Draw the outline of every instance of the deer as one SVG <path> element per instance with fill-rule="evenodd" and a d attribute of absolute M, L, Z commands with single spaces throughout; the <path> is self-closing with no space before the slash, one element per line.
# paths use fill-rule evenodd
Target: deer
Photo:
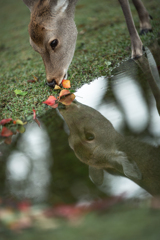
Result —
<path fill-rule="evenodd" d="M 59 107 L 59 111 L 63 118 L 69 129 L 69 135 L 68 140 L 71 148 L 79 160 L 89 166 L 89 175 L 91 179 L 97 186 L 101 186 L 105 180 L 104 178 L 104 174 L 110 174 L 116 176 L 126 177 L 134 182 L 144 189 L 153 196 L 157 196 L 160 195 L 160 146 L 153 146 L 138 139 L 131 136 L 125 136 L 116 131 L 111 122 L 96 110 L 77 101 L 73 101 L 69 106 L 63 106 Z"/>
<path fill-rule="evenodd" d="M 62 80 L 67 78 L 67 72 L 74 55 L 77 37 L 78 32 L 74 20 L 74 14 L 76 5 L 79 0 L 23 0 L 29 9 L 31 13 L 30 21 L 28 29 L 30 37 L 30 44 L 33 48 L 36 51 L 40 54 L 43 60 L 45 66 L 47 83 L 48 86 L 54 88 L 56 84 L 59 85 L 61 84 Z M 118 0 L 122 8 L 127 25 L 131 41 L 131 58 L 140 58 L 143 54 L 143 44 L 136 29 L 132 16 L 128 0 Z M 143 34 L 153 30 L 150 21 L 151 17 L 143 4 L 140 0 L 132 0 L 138 13 L 139 18 L 140 22 L 140 33 Z"/>

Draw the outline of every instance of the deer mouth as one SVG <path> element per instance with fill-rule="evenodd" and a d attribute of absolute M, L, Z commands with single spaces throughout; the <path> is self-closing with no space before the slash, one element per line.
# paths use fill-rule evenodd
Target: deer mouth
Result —
<path fill-rule="evenodd" d="M 55 80 L 54 79 L 50 82 L 48 82 L 45 84 L 52 88 L 55 88 L 56 83 L 57 84 Z"/>
<path fill-rule="evenodd" d="M 67 77 L 67 73 L 66 72 L 63 78 L 60 82 L 60 83 L 57 83 L 55 79 L 54 79 L 50 82 L 48 82 L 45 84 L 52 88 L 55 88 L 55 85 L 57 85 L 61 86 L 61 83 L 63 80 L 64 78 L 66 81 Z"/>

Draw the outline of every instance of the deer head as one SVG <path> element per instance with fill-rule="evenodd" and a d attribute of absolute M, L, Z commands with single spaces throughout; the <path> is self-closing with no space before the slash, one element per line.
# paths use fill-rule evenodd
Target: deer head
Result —
<path fill-rule="evenodd" d="M 23 0 L 24 2 L 29 8 L 31 12 L 31 17 L 29 27 L 30 43 L 34 50 L 38 52 L 41 56 L 45 65 L 47 81 L 49 86 L 54 87 L 55 83 L 59 85 L 66 76 L 68 68 L 72 60 L 74 54 L 77 36 L 77 31 L 76 26 L 74 22 L 74 11 L 77 0 Z"/>

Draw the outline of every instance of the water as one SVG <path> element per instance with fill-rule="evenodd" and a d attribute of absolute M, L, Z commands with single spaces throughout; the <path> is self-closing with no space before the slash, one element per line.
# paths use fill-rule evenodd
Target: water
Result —
<path fill-rule="evenodd" d="M 13 136 L 11 145 L 7 145 L 1 142 L 0 149 L 1 154 L 0 159 L 0 185 L 1 207 L 16 209 L 19 203 L 25 202 L 29 202 L 30 206 L 42 206 L 46 209 L 50 206 L 55 206 L 58 204 L 71 204 L 86 205 L 98 199 L 103 199 L 109 196 L 115 197 L 122 196 L 124 198 L 149 199 L 151 194 L 158 195 L 160 192 L 159 156 L 160 150 L 159 146 L 160 142 L 160 80 L 158 71 L 160 68 L 160 47 L 156 41 L 151 48 L 147 50 L 146 55 L 137 60 L 130 60 L 122 63 L 118 68 L 114 70 L 112 78 L 101 77 L 86 85 L 76 91 L 76 102 L 65 108 L 47 111 L 45 116 L 40 118 L 41 128 L 34 122 L 27 126 L 25 133 Z M 10 228 L 10 224 L 6 224 L 5 227 Z M 68 137 L 70 135 L 69 144 Z"/>

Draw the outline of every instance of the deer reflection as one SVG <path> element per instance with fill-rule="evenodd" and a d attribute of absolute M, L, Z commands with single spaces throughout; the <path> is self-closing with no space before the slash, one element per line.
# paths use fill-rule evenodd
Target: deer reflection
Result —
<path fill-rule="evenodd" d="M 125 137 L 119 134 L 114 128 L 110 121 L 109 121 L 97 111 L 85 105 L 75 102 L 59 111 L 65 120 L 70 130 L 69 142 L 70 146 L 74 151 L 79 160 L 89 165 L 90 176 L 95 184 L 100 185 L 103 183 L 103 178 L 104 170 L 111 174 L 116 175 L 124 176 L 130 179 L 146 190 L 152 195 L 156 195 L 160 194 L 160 147 L 155 147 L 132 138 L 133 137 Z"/>

